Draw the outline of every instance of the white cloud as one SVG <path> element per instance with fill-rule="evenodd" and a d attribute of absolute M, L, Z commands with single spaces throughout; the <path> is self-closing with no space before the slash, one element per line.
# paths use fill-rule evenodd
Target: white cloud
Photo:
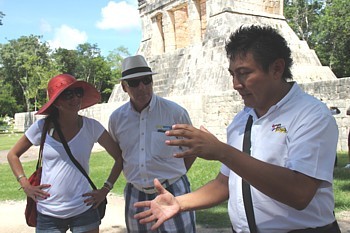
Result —
<path fill-rule="evenodd" d="M 60 25 L 62 26 L 56 29 L 55 30 L 54 40 L 48 40 L 48 44 L 49 43 L 51 48 L 59 48 L 72 49 L 76 49 L 76 46 L 80 44 L 86 43 L 88 37 L 86 33 L 70 27 L 66 25 Z"/>
<path fill-rule="evenodd" d="M 117 30 L 135 28 L 140 28 L 140 18 L 139 13 L 137 7 L 137 1 L 122 1 L 118 3 L 114 2 L 115 1 L 110 1 L 106 7 L 102 8 L 101 13 L 103 18 L 95 24 L 100 29 L 113 29 Z"/>
<path fill-rule="evenodd" d="M 40 26 L 39 24 L 40 30 L 40 32 L 43 34 L 47 33 L 52 31 L 52 27 L 51 26 L 45 19 L 41 19 L 40 22 Z"/>

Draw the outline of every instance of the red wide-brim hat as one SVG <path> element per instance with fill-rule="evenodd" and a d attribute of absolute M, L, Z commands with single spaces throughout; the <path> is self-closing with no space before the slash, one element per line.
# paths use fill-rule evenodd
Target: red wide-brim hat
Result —
<path fill-rule="evenodd" d="M 84 95 L 82 99 L 81 109 L 84 109 L 93 105 L 97 103 L 101 100 L 101 95 L 95 87 L 89 83 L 85 81 L 77 80 L 74 76 L 67 74 L 61 74 L 52 78 L 48 83 L 47 93 L 49 101 L 42 106 L 37 112 L 36 114 L 45 115 L 49 115 L 52 110 L 52 106 L 55 101 L 63 91 L 69 88 L 82 87 L 84 90 Z"/>

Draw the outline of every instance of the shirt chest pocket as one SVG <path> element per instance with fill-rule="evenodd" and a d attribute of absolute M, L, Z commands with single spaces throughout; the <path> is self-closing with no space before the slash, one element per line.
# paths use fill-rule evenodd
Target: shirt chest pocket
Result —
<path fill-rule="evenodd" d="M 256 158 L 263 161 L 273 164 L 281 166 L 284 166 L 286 161 L 288 157 L 288 147 L 286 143 L 286 134 L 272 134 L 262 140 L 255 141 L 252 147 L 252 155 Z"/>
<path fill-rule="evenodd" d="M 161 158 L 172 158 L 174 153 L 180 152 L 181 151 L 179 147 L 175 146 L 169 146 L 166 144 L 165 143 L 166 140 L 173 140 L 177 138 L 173 137 L 170 137 L 161 132 L 152 132 L 151 137 L 151 152 L 153 156 Z"/>

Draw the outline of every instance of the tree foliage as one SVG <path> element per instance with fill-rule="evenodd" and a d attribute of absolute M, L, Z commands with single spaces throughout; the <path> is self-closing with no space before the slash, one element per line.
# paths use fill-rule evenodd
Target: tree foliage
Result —
<path fill-rule="evenodd" d="M 67 73 L 76 76 L 77 70 L 79 65 L 79 61 L 78 54 L 76 50 L 70 50 L 63 48 L 59 48 L 55 50 L 55 51 L 52 55 L 53 60 L 56 68 L 58 71 L 58 73 Z"/>
<path fill-rule="evenodd" d="M 110 81 L 111 77 L 111 68 L 105 58 L 101 54 L 101 52 L 97 45 L 95 44 L 92 45 L 88 43 L 84 43 L 86 44 L 81 44 L 77 46 L 77 51 L 79 62 L 77 73 L 77 77 L 83 80 L 93 84 L 100 92 L 102 97 L 102 102 L 107 102 L 110 94 L 110 92 L 105 92 L 106 89 L 110 89 L 111 87 Z"/>
<path fill-rule="evenodd" d="M 326 66 L 329 66 L 338 78 L 350 76 L 350 16 L 349 12 L 350 6 L 350 1 L 348 0 L 284 0 L 284 14 L 288 23 L 291 27 L 301 39 L 307 41 L 310 47 L 315 50 L 322 64 Z"/>
<path fill-rule="evenodd" d="M 0 54 L 2 67 L 1 66 L 3 76 L 5 81 L 19 87 L 23 95 L 25 103 L 26 111 L 32 111 L 35 107 L 38 91 L 48 79 L 48 73 L 50 69 L 50 63 L 49 54 L 50 50 L 46 43 L 40 41 L 41 37 L 32 35 L 30 36 L 23 36 L 16 40 L 10 40 L 9 43 L 1 46 Z M 34 99 L 34 107 L 31 105 Z"/>
<path fill-rule="evenodd" d="M 62 48 L 51 51 L 46 42 L 40 42 L 41 36 L 23 36 L 15 40 L 10 40 L 5 44 L 0 44 L 0 85 L 0 104 L 0 116 L 8 115 L 11 116 L 16 112 L 32 111 L 38 109 L 47 101 L 46 93 L 47 83 L 50 78 L 60 73 L 70 73 L 78 79 L 86 81 L 92 84 L 101 92 L 102 102 L 107 102 L 115 84 L 117 83 L 121 75 L 121 62 L 123 58 L 129 54 L 126 48 L 122 47 L 116 49 L 109 54 L 107 58 L 103 57 L 100 50 L 96 44 L 85 43 L 77 46 L 76 50 L 70 50 Z"/>
<path fill-rule="evenodd" d="M 0 88 L 0 116 L 6 116 L 6 115 L 10 116 L 14 116 L 15 113 L 19 111 L 23 108 L 23 104 L 21 107 L 21 105 L 17 103 L 15 96 L 13 96 L 13 88 L 10 84 L 5 82 L 2 80 L 0 80 L 0 84 L 2 88 Z"/>
<path fill-rule="evenodd" d="M 121 81 L 118 80 L 120 80 L 122 73 L 122 62 L 124 58 L 125 57 L 130 56 L 130 54 L 127 49 L 126 47 L 121 46 L 116 49 L 112 50 L 109 54 L 106 59 L 108 63 L 111 68 L 111 78 L 109 81 L 109 86 L 108 84 L 109 89 L 105 88 L 103 92 L 104 92 L 110 96 L 112 92 L 115 85 Z"/>
<path fill-rule="evenodd" d="M 284 0 L 284 15 L 287 21 L 290 26 L 300 39 L 309 42 L 310 37 L 312 34 L 314 24 L 318 19 L 319 12 L 322 8 L 323 4 L 323 0 L 318 0 L 320 1 L 314 0 Z"/>
<path fill-rule="evenodd" d="M 313 33 L 312 43 L 322 63 L 330 67 L 337 77 L 350 77 L 350 10 L 350 0 L 330 0 L 326 2 L 326 7 L 321 11 L 319 20 L 315 24 L 317 25 Z"/>
<path fill-rule="evenodd" d="M 2 20 L 2 19 L 5 15 L 1 10 L 0 13 L 0 25 L 3 25 Z"/>

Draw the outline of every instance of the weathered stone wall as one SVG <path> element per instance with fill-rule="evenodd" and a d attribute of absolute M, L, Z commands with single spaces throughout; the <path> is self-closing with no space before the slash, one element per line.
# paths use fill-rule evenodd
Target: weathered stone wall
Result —
<path fill-rule="evenodd" d="M 346 111 L 350 104 L 350 77 L 345 78 L 329 81 L 319 82 L 315 82 L 301 85 L 304 90 L 308 93 L 312 95 L 326 103 L 328 107 L 334 106 L 338 107 L 341 112 L 339 115 L 334 116 L 338 124 L 339 132 L 338 150 L 347 151 L 347 141 L 348 135 L 350 128 L 350 116 L 346 116 Z"/>
<path fill-rule="evenodd" d="M 188 109 L 194 125 L 197 127 L 204 125 L 222 141 L 226 141 L 226 128 L 238 111 L 240 111 L 243 107 L 243 103 L 240 96 L 233 90 L 214 94 L 191 95 L 179 97 L 179 96 L 169 98 L 179 103 Z M 343 151 L 347 151 L 347 140 L 350 127 L 350 116 L 346 116 L 346 109 L 348 108 L 350 101 L 350 78 L 343 78 L 334 80 L 318 82 L 300 84 L 303 89 L 308 93 L 323 101 L 328 107 L 337 106 L 341 112 L 340 114 L 334 116 L 336 120 L 339 130 L 339 137 L 337 149 Z"/>
<path fill-rule="evenodd" d="M 182 96 L 172 96 L 166 98 L 176 102 L 185 107 L 188 111 L 192 120 L 193 125 L 197 127 L 203 125 L 221 140 L 226 142 L 226 128 L 232 120 L 236 113 L 242 109 L 243 105 L 241 98 L 234 90 L 229 91 L 204 94 L 190 94 Z M 338 150 L 347 151 L 347 138 L 350 127 L 350 116 L 346 116 L 346 110 L 350 102 L 350 78 L 343 78 L 330 81 L 326 81 L 301 84 L 301 87 L 308 93 L 323 101 L 329 107 L 336 106 L 340 109 L 341 113 L 334 116 L 337 122 L 339 129 L 339 133 Z M 113 110 L 125 103 L 125 101 L 110 103 L 98 104 L 80 112 L 81 114 L 98 120 L 107 128 L 109 117 Z M 25 118 L 28 117 L 28 113 L 18 113 L 15 118 L 17 130 L 21 131 L 25 130 L 24 126 Z"/>
<path fill-rule="evenodd" d="M 238 111 L 239 112 L 243 107 L 243 103 L 240 96 L 233 89 L 231 84 L 231 90 L 205 93 L 197 94 L 199 93 L 166 97 L 166 98 L 174 101 L 185 107 L 188 111 L 191 117 L 193 125 L 197 127 L 204 125 L 207 129 L 213 133 L 221 140 L 226 142 L 226 128 Z M 328 107 L 337 106 L 341 112 L 340 114 L 334 116 L 337 122 L 339 130 L 338 150 L 347 151 L 347 139 L 350 126 L 350 116 L 346 116 L 346 110 L 350 103 L 350 78 L 342 78 L 333 80 L 299 84 L 308 93 L 323 101 Z M 126 95 L 123 96 L 127 99 Z"/>

